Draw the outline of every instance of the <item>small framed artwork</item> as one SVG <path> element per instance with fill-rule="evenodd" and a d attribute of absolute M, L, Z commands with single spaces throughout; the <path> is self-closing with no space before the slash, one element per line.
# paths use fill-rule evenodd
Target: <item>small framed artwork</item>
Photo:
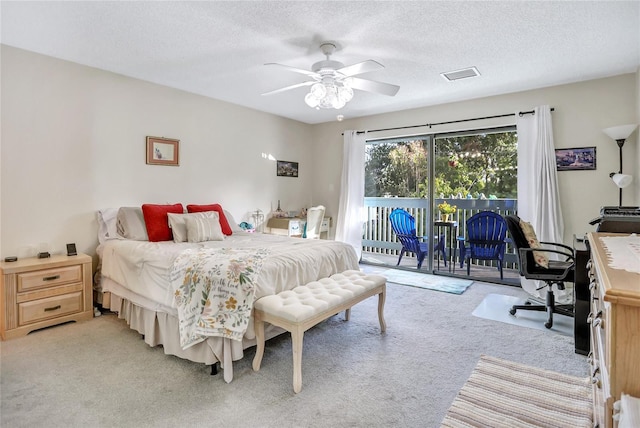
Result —
<path fill-rule="evenodd" d="M 298 170 L 299 166 L 298 162 L 283 161 L 277 160 L 277 176 L 292 177 L 298 177 Z"/>
<path fill-rule="evenodd" d="M 179 166 L 179 140 L 160 137 L 156 137 L 146 136 L 146 163 L 152 165 L 160 165 Z"/>
<path fill-rule="evenodd" d="M 596 147 L 581 147 L 583 148 L 555 149 L 555 154 L 557 169 L 559 171 L 586 170 L 596 170 Z"/>

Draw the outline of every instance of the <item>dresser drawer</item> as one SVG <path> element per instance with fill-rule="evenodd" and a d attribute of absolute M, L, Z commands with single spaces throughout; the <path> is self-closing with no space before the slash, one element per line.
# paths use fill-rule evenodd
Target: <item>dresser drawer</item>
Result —
<path fill-rule="evenodd" d="M 18 324 L 23 325 L 78 312 L 81 312 L 83 308 L 83 292 L 73 293 L 25 302 L 18 305 Z"/>
<path fill-rule="evenodd" d="M 17 280 L 18 292 L 30 291 L 36 289 L 50 287 L 73 282 L 82 282 L 82 268 L 79 264 L 74 266 L 70 266 L 47 269 L 29 272 L 19 273 L 17 276 Z"/>

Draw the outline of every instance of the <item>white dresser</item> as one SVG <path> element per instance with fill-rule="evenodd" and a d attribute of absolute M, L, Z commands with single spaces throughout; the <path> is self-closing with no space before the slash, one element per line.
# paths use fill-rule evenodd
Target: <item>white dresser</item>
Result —
<path fill-rule="evenodd" d="M 591 351 L 589 355 L 594 397 L 594 427 L 607 428 L 615 426 L 612 418 L 614 402 L 620 399 L 621 392 L 640 398 L 640 274 L 634 273 L 621 269 L 614 269 L 609 266 L 609 258 L 600 238 L 604 236 L 626 236 L 622 234 L 600 233 L 590 233 L 588 237 L 591 255 L 589 268 L 591 297 L 591 312 L 588 319 L 591 331 Z"/>

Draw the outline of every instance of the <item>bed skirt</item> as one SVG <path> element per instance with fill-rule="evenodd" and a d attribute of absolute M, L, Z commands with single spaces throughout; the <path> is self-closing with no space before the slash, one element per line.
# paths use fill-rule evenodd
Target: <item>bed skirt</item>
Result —
<path fill-rule="evenodd" d="M 233 361 L 239 360 L 244 357 L 244 350 L 256 344 L 255 338 L 246 338 L 241 342 L 219 337 L 210 337 L 203 341 L 186 349 L 181 348 L 179 334 L 179 321 L 177 317 L 171 314 L 142 307 L 125 298 L 118 296 L 112 290 L 108 305 L 103 307 L 117 313 L 119 318 L 125 320 L 130 328 L 143 335 L 145 343 L 152 347 L 162 345 L 165 354 L 172 355 L 195 362 L 210 365 L 220 362 L 223 370 L 225 382 L 229 383 L 233 378 Z M 268 339 L 285 332 L 283 329 L 270 326 L 269 332 L 264 331 Z"/>

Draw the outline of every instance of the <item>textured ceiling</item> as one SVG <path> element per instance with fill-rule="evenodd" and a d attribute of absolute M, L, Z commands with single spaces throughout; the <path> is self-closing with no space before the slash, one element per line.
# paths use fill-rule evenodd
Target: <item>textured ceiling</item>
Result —
<path fill-rule="evenodd" d="M 472 2 L 392 1 L 299 1 L 121 2 L 117 1 L 51 2 L 21 2 L 1 1 L 1 43 L 133 77 L 309 123 L 333 121 L 339 113 L 349 118 L 525 90 L 633 72 L 640 66 L 640 1 L 604 1 L 591 2 L 545 1 Z M 263 64 L 274 62 L 305 69 L 323 58 L 318 45 L 325 40 L 337 41 L 341 47 L 332 58 L 348 66 L 371 58 L 383 64 L 386 68 L 359 76 L 402 86 L 395 98 L 356 90 L 355 98 L 341 110 L 317 110 L 309 108 L 302 100 L 308 89 L 304 87 L 269 96 L 262 93 L 305 81 L 304 75 Z M 482 76 L 448 83 L 439 73 L 476 66 Z"/>

